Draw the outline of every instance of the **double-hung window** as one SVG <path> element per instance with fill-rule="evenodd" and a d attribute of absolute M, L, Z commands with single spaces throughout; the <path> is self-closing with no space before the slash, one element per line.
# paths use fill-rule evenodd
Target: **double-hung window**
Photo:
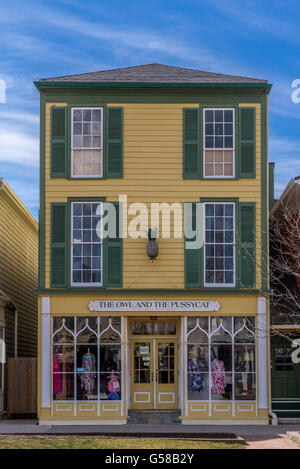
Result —
<path fill-rule="evenodd" d="M 203 146 L 204 152 L 204 156 L 203 160 L 204 164 L 204 177 L 209 178 L 232 178 L 235 174 L 234 162 L 235 158 L 235 143 L 234 120 L 234 109 L 203 109 L 204 133 L 204 142 Z"/>
<path fill-rule="evenodd" d="M 102 177 L 103 173 L 103 109 L 94 107 L 90 108 L 85 107 L 83 108 L 72 108 L 71 118 L 72 120 L 72 142 L 71 146 L 72 154 L 72 177 Z"/>
<path fill-rule="evenodd" d="M 235 286 L 235 207 L 234 203 L 227 202 L 225 203 L 205 203 L 205 230 L 204 237 L 205 241 L 204 252 L 204 268 L 205 274 L 204 285 L 213 287 L 222 286 Z"/>
<path fill-rule="evenodd" d="M 73 202 L 71 211 L 72 225 L 71 248 L 71 274 L 72 286 L 102 286 L 103 260 L 102 229 L 102 214 L 103 206 L 101 202 Z"/>

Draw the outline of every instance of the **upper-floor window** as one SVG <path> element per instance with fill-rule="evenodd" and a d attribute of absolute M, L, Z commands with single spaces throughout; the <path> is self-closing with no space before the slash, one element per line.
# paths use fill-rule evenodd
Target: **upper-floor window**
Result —
<path fill-rule="evenodd" d="M 234 120 L 234 109 L 210 109 L 203 109 L 204 133 L 204 176 L 208 178 L 232 178 L 235 174 L 234 162 L 235 158 L 235 143 Z"/>
<path fill-rule="evenodd" d="M 235 208 L 234 203 L 205 203 L 205 230 L 204 265 L 205 277 L 204 286 L 235 286 L 235 249 L 234 245 L 235 241 Z"/>
<path fill-rule="evenodd" d="M 103 172 L 103 109 L 94 107 L 85 107 L 83 108 L 72 108 L 72 141 L 71 145 L 72 157 L 72 177 L 101 177 Z"/>
<path fill-rule="evenodd" d="M 102 286 L 103 256 L 103 252 L 101 233 L 102 203 L 96 202 L 73 202 L 71 215 L 72 221 L 71 254 L 71 269 L 72 275 L 71 282 L 72 286 Z"/>

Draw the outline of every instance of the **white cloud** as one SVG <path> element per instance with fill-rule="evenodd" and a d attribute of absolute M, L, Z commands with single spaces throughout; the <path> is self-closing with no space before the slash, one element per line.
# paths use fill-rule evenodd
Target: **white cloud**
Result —
<path fill-rule="evenodd" d="M 1 123 L 1 119 L 17 121 L 18 123 L 31 125 L 32 124 L 38 125 L 39 121 L 39 116 L 38 114 L 22 111 L 16 112 L 18 111 L 10 111 L 4 110 L 6 111 L 0 109 L 0 121 Z"/>
<path fill-rule="evenodd" d="M 39 139 L 27 133 L 21 131 L 15 130 L 13 126 L 1 125 L 0 130 L 0 161 L 5 162 L 21 164 L 28 166 L 38 167 L 39 162 Z"/>
<path fill-rule="evenodd" d="M 300 140 L 293 140 L 283 137 L 271 136 L 270 141 L 270 151 L 269 149 L 270 161 L 275 161 L 275 195 L 278 197 L 281 193 L 292 177 L 300 175 Z"/>
<path fill-rule="evenodd" d="M 229 17 L 232 28 L 236 28 L 236 23 L 238 20 L 239 32 L 241 34 L 249 34 L 249 32 L 254 30 L 257 34 L 260 30 L 265 36 L 266 32 L 270 36 L 277 37 L 285 41 L 299 42 L 299 35 L 295 35 L 295 28 L 297 31 L 298 25 L 294 21 L 295 16 L 291 15 L 288 21 L 286 16 L 288 7 L 284 4 L 280 4 L 278 9 L 273 3 L 272 8 L 268 7 L 265 11 L 263 2 L 254 2 L 251 0 L 244 0 L 242 9 L 240 2 L 228 0 L 226 2 L 218 0 L 210 0 L 219 11 L 225 16 Z"/>
<path fill-rule="evenodd" d="M 132 62 L 132 54 L 133 50 L 142 52 L 144 58 L 153 53 L 165 55 L 196 64 L 206 67 L 213 70 L 218 70 L 228 65 L 226 60 L 221 57 L 216 56 L 213 51 L 206 48 L 199 44 L 193 47 L 183 41 L 179 41 L 172 35 L 164 35 L 142 31 L 130 31 L 116 27 L 109 27 L 103 24 L 84 21 L 69 16 L 66 23 L 65 18 L 49 14 L 43 19 L 56 28 L 61 28 L 62 32 L 70 31 L 78 33 L 80 30 L 80 34 L 98 41 L 102 41 L 109 45 L 110 49 L 114 54 L 130 56 Z"/>

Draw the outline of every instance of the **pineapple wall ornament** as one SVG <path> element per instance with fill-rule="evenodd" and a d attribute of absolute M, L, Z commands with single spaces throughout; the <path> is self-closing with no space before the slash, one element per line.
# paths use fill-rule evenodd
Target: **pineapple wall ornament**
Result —
<path fill-rule="evenodd" d="M 157 230 L 152 230 L 151 227 L 148 231 L 148 238 L 149 240 L 146 247 L 146 251 L 148 256 L 151 260 L 153 260 L 158 256 L 159 252 L 159 249 L 157 241 L 156 243 Z"/>

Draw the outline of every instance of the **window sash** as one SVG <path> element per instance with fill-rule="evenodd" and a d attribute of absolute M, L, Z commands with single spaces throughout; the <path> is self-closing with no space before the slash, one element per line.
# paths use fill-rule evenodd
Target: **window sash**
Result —
<path fill-rule="evenodd" d="M 204 178 L 213 179 L 231 179 L 235 177 L 235 156 L 236 158 L 235 149 L 235 108 L 203 108 L 203 174 Z M 228 137 L 232 137 L 233 141 L 232 147 L 225 147 L 224 145 L 221 147 L 206 147 L 206 124 L 207 124 L 205 116 L 205 111 L 229 111 L 233 111 L 233 117 L 232 122 L 233 130 L 231 135 L 228 135 Z M 212 152 L 219 151 L 232 151 L 232 175 L 206 175 L 206 151 L 214 151 Z M 222 164 L 224 165 L 224 153 L 223 156 L 223 160 Z M 213 132 L 213 138 L 217 135 Z M 225 122 L 223 119 L 222 123 L 224 126 Z M 213 120 L 213 125 L 215 124 L 215 120 Z M 221 135 L 225 138 L 225 134 Z"/>
<path fill-rule="evenodd" d="M 72 107 L 71 112 L 71 178 L 99 178 L 103 177 L 103 107 Z M 100 146 L 93 146 L 88 147 L 78 146 L 74 146 L 73 140 L 74 134 L 73 128 L 74 120 L 74 111 L 78 111 L 76 110 L 82 111 L 89 110 L 93 111 L 94 110 L 100 111 Z M 74 174 L 74 151 L 96 151 L 100 153 L 100 173 L 96 174 Z M 83 124 L 83 119 L 77 122 Z M 81 135 L 83 139 L 84 132 L 83 134 L 83 130 L 80 135 Z M 91 132 L 91 143 L 93 134 Z M 93 158 L 93 155 L 90 157 Z M 85 123 L 89 123 L 88 121 Z"/>
<path fill-rule="evenodd" d="M 204 231 L 203 235 L 204 243 L 203 267 L 204 271 L 204 287 L 234 287 L 236 283 L 235 279 L 236 275 L 236 269 L 235 238 L 235 204 L 232 202 L 208 202 L 204 204 L 204 220 L 203 227 Z M 206 206 L 208 205 L 224 205 L 222 206 L 231 205 L 233 208 L 233 213 L 232 217 L 233 221 L 233 226 L 232 230 L 233 234 L 233 238 L 232 242 L 206 242 Z M 217 245 L 228 246 L 232 246 L 233 252 L 233 283 L 220 283 L 214 282 L 212 283 L 206 282 L 206 272 L 211 269 L 206 269 L 206 261 L 207 257 L 206 252 L 206 246 L 212 246 L 216 247 Z M 219 257 L 214 254 L 214 267 L 213 271 L 215 276 L 217 271 L 220 271 L 221 269 L 216 270 L 215 265 L 215 260 Z M 221 270 L 225 275 L 226 270 L 230 270 L 225 268 Z M 214 228 L 213 232 L 218 231 L 222 231 Z M 223 256 L 225 262 L 227 256 Z M 223 233 L 226 230 L 223 228 Z M 215 219 L 215 214 L 213 218 Z"/>
<path fill-rule="evenodd" d="M 82 240 L 78 242 L 74 242 L 73 235 L 73 231 L 74 205 L 77 204 L 83 205 L 88 204 L 96 204 L 101 206 L 101 212 L 100 216 L 101 224 L 101 233 L 102 231 L 103 207 L 103 202 L 98 202 L 90 201 L 82 202 L 71 202 L 71 239 L 70 246 L 71 252 L 70 256 L 71 262 L 71 286 L 103 286 L 103 241 L 101 236 L 98 241 L 93 241 L 87 242 Z M 100 269 L 96 269 L 90 268 L 91 272 L 95 270 L 99 271 L 101 280 L 100 282 L 73 282 L 73 274 L 74 270 L 84 272 L 84 269 L 74 269 L 74 260 L 73 249 L 74 246 L 82 246 L 82 253 L 80 257 L 83 258 L 83 247 L 88 245 L 92 247 L 100 245 L 100 256 L 89 256 L 92 262 L 93 257 L 100 258 Z M 79 217 L 83 218 L 83 214 Z M 93 232 L 92 228 L 90 232 Z M 81 227 L 81 232 L 83 229 Z"/>

